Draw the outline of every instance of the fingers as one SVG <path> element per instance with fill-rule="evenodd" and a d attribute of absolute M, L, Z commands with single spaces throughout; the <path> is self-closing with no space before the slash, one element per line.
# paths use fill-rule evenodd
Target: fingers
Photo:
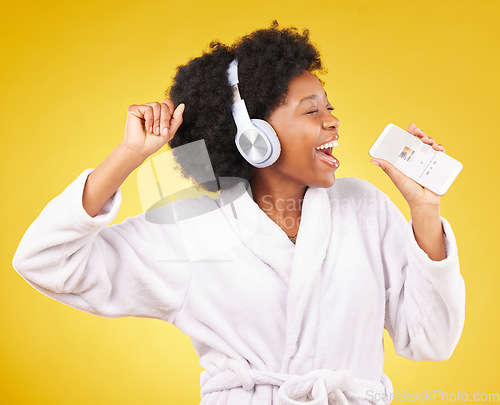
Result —
<path fill-rule="evenodd" d="M 432 146 L 433 148 L 434 149 L 438 151 L 445 152 L 443 145 L 439 144 L 436 143 L 435 140 L 426 136 L 425 135 L 422 139 L 421 137 L 422 142 Z"/>
<path fill-rule="evenodd" d="M 174 105 L 172 100 L 167 98 L 161 104 L 161 112 L 160 129 L 160 133 L 163 135 L 168 135 L 170 124 L 171 115 L 172 115 L 174 109 Z"/>
<path fill-rule="evenodd" d="M 151 107 L 145 111 L 149 111 L 148 117 L 146 117 L 146 113 L 144 116 L 145 120 L 145 127 L 148 132 L 158 135 L 160 134 L 160 125 L 161 107 L 158 102 L 153 102 L 149 103 L 146 103 L 143 105 Z"/>
<path fill-rule="evenodd" d="M 185 105 L 181 104 L 174 110 L 174 103 L 172 99 L 166 98 L 161 104 L 157 102 L 146 103 L 140 106 L 144 116 L 145 124 L 145 129 L 150 133 L 169 137 L 171 139 L 182 122 L 182 116 Z"/>
<path fill-rule="evenodd" d="M 417 128 L 415 123 L 411 123 L 409 126 L 407 131 L 412 134 L 415 135 L 414 130 L 415 132 L 416 127 Z"/>
<path fill-rule="evenodd" d="M 408 128 L 408 132 L 420 138 L 421 138 L 426 135 L 425 134 L 421 129 L 417 127 L 415 123 L 411 123 Z"/>
<path fill-rule="evenodd" d="M 138 119 L 138 122 L 144 122 L 144 128 L 146 131 L 153 132 L 154 114 L 154 106 L 150 105 L 153 103 L 148 104 L 144 104 L 140 105 L 133 104 L 128 107 L 127 112 L 127 116 L 132 116 Z"/>
<path fill-rule="evenodd" d="M 418 137 L 423 142 L 433 147 L 433 149 L 437 150 L 438 151 L 445 152 L 443 145 L 439 144 L 436 143 L 434 139 L 426 136 L 424 131 L 417 127 L 415 123 L 411 123 L 408 129 L 408 132 Z"/>
<path fill-rule="evenodd" d="M 445 152 L 445 150 L 442 144 L 437 144 L 433 138 L 430 138 L 424 135 L 421 139 L 422 141 L 423 142 L 431 146 L 437 151 Z"/>
<path fill-rule="evenodd" d="M 185 108 L 185 104 L 181 103 L 176 108 L 170 121 L 170 132 L 171 136 L 169 140 L 169 141 L 172 139 L 180 125 L 182 124 L 183 120 L 183 113 Z"/>
<path fill-rule="evenodd" d="M 152 133 L 153 132 L 154 112 L 153 108 L 151 106 L 147 106 L 150 108 L 147 108 L 144 110 L 145 130 Z"/>

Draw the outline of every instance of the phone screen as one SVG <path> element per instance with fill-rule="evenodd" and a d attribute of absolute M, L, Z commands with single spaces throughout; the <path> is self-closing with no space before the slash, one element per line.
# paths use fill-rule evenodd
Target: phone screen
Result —
<path fill-rule="evenodd" d="M 437 151 L 433 150 L 427 151 L 419 151 L 414 148 L 405 145 L 398 156 L 398 159 L 395 165 L 396 167 L 404 172 L 410 177 L 418 179 L 422 179 L 426 176 L 432 175 L 433 169 L 435 169 L 437 161 Z"/>

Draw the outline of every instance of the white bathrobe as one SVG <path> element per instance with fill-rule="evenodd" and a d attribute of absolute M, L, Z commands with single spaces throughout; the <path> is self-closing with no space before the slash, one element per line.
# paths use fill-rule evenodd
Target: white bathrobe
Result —
<path fill-rule="evenodd" d="M 398 354 L 413 360 L 445 360 L 451 355 L 459 340 L 464 323 L 465 287 L 460 271 L 455 237 L 448 222 L 441 217 L 446 245 L 447 259 L 433 262 L 416 243 L 411 225 L 385 194 L 366 181 L 356 178 L 338 178 L 331 188 L 308 188 L 304 197 L 300 227 L 296 244 L 260 209 L 246 190 L 244 182 L 223 188 L 217 201 L 205 196 L 177 201 L 110 226 L 120 207 L 121 191 L 117 191 L 95 218 L 89 217 L 82 205 L 83 187 L 91 169 L 87 169 L 60 194 L 48 204 L 26 232 L 14 256 L 13 265 L 17 272 L 37 290 L 67 305 L 104 317 L 136 316 L 162 319 L 173 324 L 190 336 L 205 371 L 201 375 L 201 404 L 298 404 L 307 401 L 312 404 L 384 404 L 391 401 L 393 390 L 390 380 L 384 373 L 383 328 L 388 330 Z"/>

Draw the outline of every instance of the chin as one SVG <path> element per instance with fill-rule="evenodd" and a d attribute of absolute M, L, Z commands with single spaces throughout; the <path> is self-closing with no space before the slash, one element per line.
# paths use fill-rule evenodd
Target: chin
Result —
<path fill-rule="evenodd" d="M 333 171 L 328 177 L 323 176 L 322 178 L 318 179 L 318 178 L 308 184 L 309 187 L 320 188 L 328 188 L 332 187 L 335 182 L 335 175 Z"/>
<path fill-rule="evenodd" d="M 324 188 L 329 188 L 333 186 L 335 182 L 335 176 L 332 176 L 332 179 L 329 181 L 324 183 L 326 184 L 320 187 Z"/>

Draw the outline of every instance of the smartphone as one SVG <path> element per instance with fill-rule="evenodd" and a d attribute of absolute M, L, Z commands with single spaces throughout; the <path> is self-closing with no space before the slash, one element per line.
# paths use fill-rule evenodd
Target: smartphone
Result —
<path fill-rule="evenodd" d="M 385 127 L 385 128 L 372 146 L 369 151 L 369 155 L 374 158 L 380 158 L 388 161 L 401 171 L 406 175 L 421 185 L 439 195 L 444 195 L 447 191 L 464 166 L 458 161 L 443 152 L 437 151 L 429 145 L 424 143 L 417 137 L 391 123 Z"/>

